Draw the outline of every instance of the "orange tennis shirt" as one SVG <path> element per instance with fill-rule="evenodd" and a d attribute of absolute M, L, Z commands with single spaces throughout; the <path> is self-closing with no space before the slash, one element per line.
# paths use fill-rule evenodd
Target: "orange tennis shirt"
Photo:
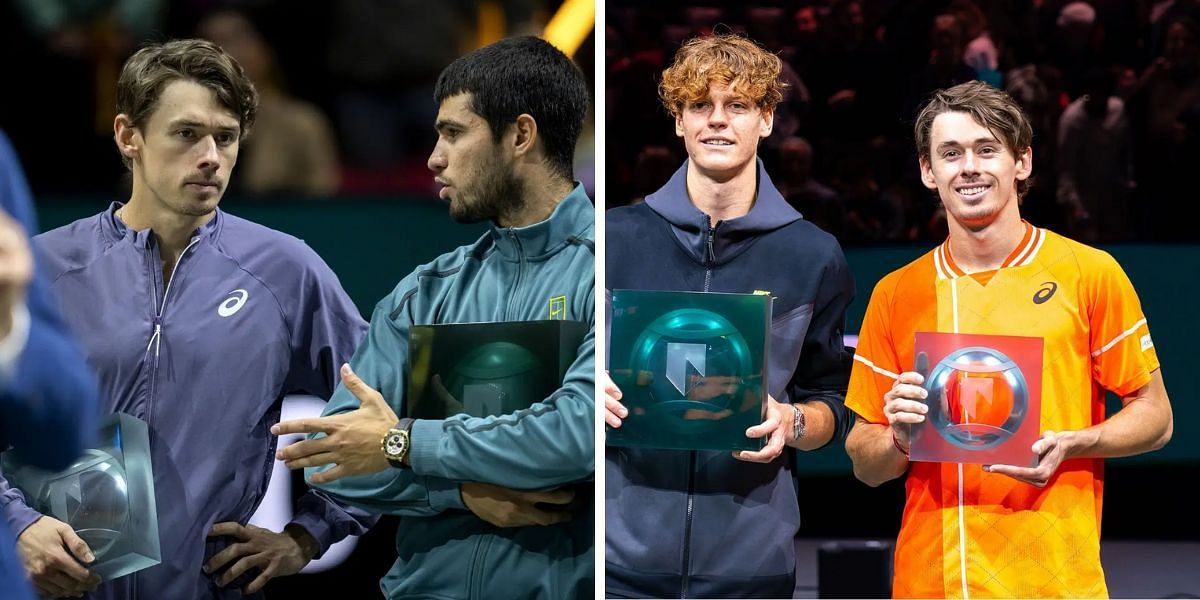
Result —
<path fill-rule="evenodd" d="M 1137 295 L 1123 270 L 1109 254 L 1026 224 L 1025 237 L 999 270 L 966 276 L 951 259 L 947 242 L 879 281 L 871 297 L 860 334 L 846 404 L 866 421 L 887 425 L 882 399 L 900 373 L 914 369 L 914 334 L 918 331 L 1043 337 L 1044 345 L 1040 431 L 1080 430 L 1105 420 L 1104 388 L 1125 397 L 1148 383 L 1159 363 Z M 1100 561 L 1103 460 L 1075 459 L 1065 461 L 1044 489 L 969 465 L 913 462 L 906 479 L 906 501 L 895 553 L 893 592 L 896 597 L 1104 597 L 1108 593 Z"/>

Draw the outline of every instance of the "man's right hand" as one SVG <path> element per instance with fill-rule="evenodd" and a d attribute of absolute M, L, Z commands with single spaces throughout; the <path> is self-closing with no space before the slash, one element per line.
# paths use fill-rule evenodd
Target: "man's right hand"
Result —
<path fill-rule="evenodd" d="M 912 424 L 924 422 L 928 407 L 926 403 L 927 392 L 922 386 L 925 377 L 916 372 L 911 371 L 902 373 L 889 391 L 884 396 L 884 411 L 896 443 L 906 451 L 910 446 L 910 429 Z"/>
<path fill-rule="evenodd" d="M 460 483 L 460 492 L 466 507 L 483 520 L 498 527 L 515 527 L 539 525 L 551 525 L 569 520 L 572 516 L 564 510 L 548 510 L 538 507 L 537 504 L 560 505 L 564 508 L 574 497 L 574 491 L 567 489 L 557 489 L 541 491 L 519 491 L 484 483 L 464 481 Z"/>
<path fill-rule="evenodd" d="M 605 398 L 605 422 L 610 426 L 614 428 L 618 428 L 622 425 L 622 420 L 628 415 L 628 411 L 624 405 L 619 402 L 622 396 L 622 392 L 613 382 L 607 371 L 605 371 L 603 378 Z"/>
<path fill-rule="evenodd" d="M 83 593 L 95 590 L 102 579 L 89 571 L 80 563 L 91 563 L 94 559 L 89 547 L 67 524 L 47 516 L 42 516 L 20 534 L 17 545 L 23 564 L 37 591 L 42 597 L 81 597 Z"/>

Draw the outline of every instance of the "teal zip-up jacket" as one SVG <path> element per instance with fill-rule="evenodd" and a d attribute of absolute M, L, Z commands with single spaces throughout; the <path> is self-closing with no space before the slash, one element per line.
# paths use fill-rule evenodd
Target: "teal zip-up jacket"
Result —
<path fill-rule="evenodd" d="M 350 363 L 362 380 L 380 392 L 398 414 L 404 415 L 408 377 L 408 336 L 411 325 L 558 319 L 584 321 L 590 327 L 561 387 L 548 398 L 531 400 L 531 408 L 498 417 L 479 418 L 460 415 L 443 420 L 417 420 L 412 429 L 411 469 L 391 469 L 374 475 L 350 477 L 318 487 L 348 503 L 375 512 L 402 516 L 396 543 L 398 559 L 380 584 L 387 598 L 584 598 L 594 594 L 593 530 L 594 508 L 590 503 L 565 524 L 498 529 L 466 510 L 459 492 L 459 481 L 479 481 L 517 489 L 546 489 L 594 477 L 594 208 L 581 186 L 576 186 L 546 221 L 522 228 L 493 227 L 476 242 L 441 256 L 405 277 L 375 308 L 367 337 Z M 360 402 L 341 385 L 328 403 L 325 415 L 355 410 Z"/>

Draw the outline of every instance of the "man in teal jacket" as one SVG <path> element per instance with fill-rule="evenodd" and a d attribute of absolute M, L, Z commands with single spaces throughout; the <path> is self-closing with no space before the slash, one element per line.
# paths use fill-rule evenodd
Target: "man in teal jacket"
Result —
<path fill-rule="evenodd" d="M 346 502 L 373 511 L 404 516 L 397 536 L 397 562 L 380 584 L 387 597 L 477 598 L 481 597 L 566 598 L 593 595 L 593 507 L 589 500 L 578 512 L 566 509 L 574 494 L 561 486 L 593 477 L 594 468 L 594 207 L 572 176 L 573 151 L 587 112 L 587 89 L 579 69 L 559 51 L 537 38 L 510 38 L 468 54 L 446 68 L 436 86 L 438 142 L 428 161 L 454 218 L 461 222 L 491 221 L 491 230 L 476 242 L 443 255 L 413 272 L 376 306 L 368 336 L 342 374 L 344 385 L 334 394 L 322 418 L 279 423 L 274 433 L 322 433 L 279 452 L 290 468 L 309 467 L 309 481 Z M 560 388 L 546 398 L 530 399 L 531 407 L 501 416 L 480 418 L 458 415 L 444 420 L 400 420 L 406 400 L 409 329 L 415 324 L 562 319 L 586 322 L 590 327 Z"/>

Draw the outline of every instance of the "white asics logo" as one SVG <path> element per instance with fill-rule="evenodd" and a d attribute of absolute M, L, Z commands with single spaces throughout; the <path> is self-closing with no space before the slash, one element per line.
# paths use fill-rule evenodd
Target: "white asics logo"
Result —
<path fill-rule="evenodd" d="M 247 291 L 243 289 L 238 289 L 230 292 L 231 296 L 222 303 L 218 308 L 218 314 L 222 317 L 229 317 L 238 312 L 245 303 L 248 297 Z"/>

